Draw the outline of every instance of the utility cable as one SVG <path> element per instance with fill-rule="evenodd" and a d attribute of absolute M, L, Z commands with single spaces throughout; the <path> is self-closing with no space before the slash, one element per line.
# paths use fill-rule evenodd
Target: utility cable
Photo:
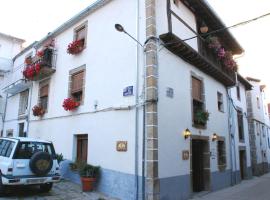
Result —
<path fill-rule="evenodd" d="M 264 14 L 254 18 L 241 22 L 238 23 L 230 26 L 224 27 L 220 29 L 215 30 L 208 33 L 202 34 L 200 35 L 204 37 L 217 33 L 233 28 L 235 28 L 239 26 L 245 25 L 258 20 L 264 18 L 268 16 L 270 16 L 270 13 L 265 13 L 267 14 Z M 196 36 L 191 37 L 181 40 L 183 42 L 193 39 L 198 37 L 198 35 L 194 35 Z M 165 46 L 168 45 L 173 44 L 177 44 L 180 42 L 173 42 L 173 43 L 163 43 L 163 45 L 165 44 Z M 161 47 L 160 51 L 162 49 Z"/>

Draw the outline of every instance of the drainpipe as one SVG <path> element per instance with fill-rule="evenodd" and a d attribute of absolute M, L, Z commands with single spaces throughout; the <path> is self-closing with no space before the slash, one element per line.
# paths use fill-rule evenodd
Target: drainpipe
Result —
<path fill-rule="evenodd" d="M 234 170 L 236 170 L 236 161 L 235 144 L 235 128 L 233 122 L 234 124 L 234 114 L 233 109 L 231 103 L 232 105 L 231 98 L 231 93 L 228 88 L 227 90 L 228 108 L 228 114 L 229 114 L 228 118 L 229 134 L 230 147 L 230 151 L 231 169 L 231 185 L 235 185 L 236 183 L 236 175 L 234 174 Z M 233 158 L 234 156 L 234 160 Z M 234 165 L 233 163 L 234 161 Z"/>
<path fill-rule="evenodd" d="M 6 93 L 5 105 L 4 112 L 2 118 L 2 123 L 3 121 L 2 127 L 3 135 L 1 136 L 4 136 L 4 128 L 6 115 L 6 111 L 8 98 L 8 93 Z"/>
<path fill-rule="evenodd" d="M 139 194 L 139 176 L 138 172 L 139 162 L 139 149 L 138 145 L 139 135 L 138 130 L 139 132 L 139 106 L 138 108 L 139 100 L 139 73 L 140 75 L 139 66 L 140 66 L 139 59 L 139 55 L 141 47 L 137 42 L 136 53 L 136 95 L 135 99 L 136 103 L 135 102 L 136 107 L 135 112 L 135 163 L 134 161 L 135 177 L 135 200 L 140 199 L 138 198 Z M 138 42 L 139 40 L 139 1 L 137 1 L 136 16 L 136 38 Z"/>
<path fill-rule="evenodd" d="M 28 112 L 26 120 L 27 124 L 27 132 L 26 130 L 27 135 L 26 135 L 28 138 L 29 134 L 29 128 L 30 114 L 31 108 L 32 94 L 33 82 L 32 82 L 30 88 L 29 87 L 30 91 L 29 95 L 30 93 L 29 97 Z"/>
<path fill-rule="evenodd" d="M 157 51 L 156 28 L 156 0 L 145 0 L 146 26 L 146 31 L 145 54 L 145 124 L 146 128 L 145 132 L 146 158 L 145 164 L 146 170 L 146 192 L 145 196 L 146 200 L 160 200 L 159 192 L 160 193 L 159 185 L 158 162 L 158 112 L 157 108 L 158 94 L 158 89 L 157 66 L 158 68 L 157 59 Z"/>

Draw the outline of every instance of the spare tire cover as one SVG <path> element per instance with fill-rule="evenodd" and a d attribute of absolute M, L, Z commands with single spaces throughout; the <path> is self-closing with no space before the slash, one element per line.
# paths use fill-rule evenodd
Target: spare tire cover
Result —
<path fill-rule="evenodd" d="M 51 155 L 49 153 L 45 152 L 38 152 L 33 155 L 32 156 L 30 160 L 29 165 L 30 168 L 33 173 L 39 176 L 46 175 L 51 169 L 53 164 L 53 160 Z"/>

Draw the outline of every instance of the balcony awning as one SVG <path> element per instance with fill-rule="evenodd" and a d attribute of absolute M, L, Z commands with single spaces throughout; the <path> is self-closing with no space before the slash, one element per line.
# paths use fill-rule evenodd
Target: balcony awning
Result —
<path fill-rule="evenodd" d="M 5 93 L 7 93 L 13 95 L 17 94 L 29 88 L 31 84 L 32 83 L 23 79 L 21 79 L 9 85 L 3 89 Z"/>

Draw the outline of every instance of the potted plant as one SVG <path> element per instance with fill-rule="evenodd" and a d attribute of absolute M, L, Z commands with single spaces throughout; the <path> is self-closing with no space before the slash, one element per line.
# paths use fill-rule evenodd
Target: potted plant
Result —
<path fill-rule="evenodd" d="M 70 111 L 76 109 L 80 104 L 80 103 L 71 98 L 67 98 L 65 99 L 64 100 L 62 106 L 66 111 Z"/>
<path fill-rule="evenodd" d="M 69 44 L 67 49 L 67 53 L 70 54 L 74 55 L 79 53 L 83 50 L 84 44 L 84 39 L 79 39 L 81 40 L 76 40 L 74 41 Z"/>
<path fill-rule="evenodd" d="M 209 119 L 209 112 L 207 111 L 205 111 L 201 109 L 196 111 L 195 110 L 194 117 L 194 122 L 199 125 L 205 126 L 207 122 Z"/>
<path fill-rule="evenodd" d="M 35 116 L 43 116 L 45 112 L 45 111 L 41 106 L 35 105 L 32 109 L 34 117 Z"/>
<path fill-rule="evenodd" d="M 39 63 L 34 63 L 36 64 L 32 64 L 24 68 L 26 69 L 23 70 L 23 74 L 25 78 L 29 80 L 33 80 L 34 77 L 38 75 L 39 75 L 39 74 L 41 67 Z"/>
<path fill-rule="evenodd" d="M 100 168 L 99 166 L 95 166 L 85 163 L 81 165 L 80 165 L 78 170 L 81 178 L 82 186 L 82 191 L 92 191 L 94 188 L 94 184 L 96 183 L 98 176 L 99 176 Z"/>

